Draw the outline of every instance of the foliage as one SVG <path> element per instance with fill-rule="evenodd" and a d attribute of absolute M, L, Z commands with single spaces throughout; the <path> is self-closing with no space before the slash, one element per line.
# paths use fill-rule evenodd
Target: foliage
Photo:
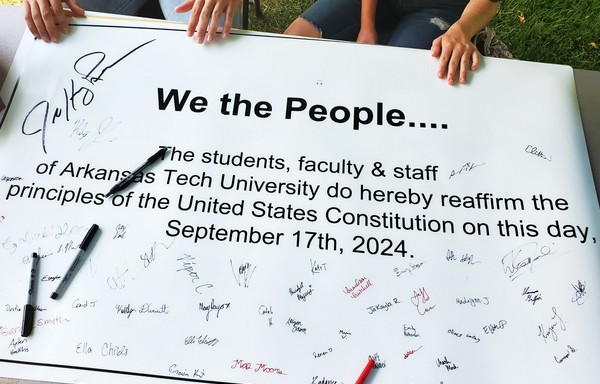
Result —
<path fill-rule="evenodd" d="M 258 18 L 255 15 L 254 1 L 250 5 L 250 18 L 249 25 L 250 29 L 263 32 L 282 33 L 292 21 L 296 18 L 313 3 L 313 0 L 260 0 L 260 4 L 263 16 Z"/>
<path fill-rule="evenodd" d="M 523 60 L 569 65 L 575 68 L 600 71 L 600 1 L 596 0 L 505 0 L 499 13 L 491 25 L 516 58 Z"/>

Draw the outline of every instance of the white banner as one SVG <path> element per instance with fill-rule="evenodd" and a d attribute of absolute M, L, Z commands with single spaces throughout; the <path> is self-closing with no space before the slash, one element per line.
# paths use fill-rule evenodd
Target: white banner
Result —
<path fill-rule="evenodd" d="M 7 376 L 71 382 L 103 382 L 354 383 L 370 357 L 375 360 L 372 383 L 595 383 L 600 374 L 599 225 L 599 212 L 577 106 L 572 70 L 568 67 L 488 58 L 467 86 L 451 87 L 435 77 L 437 61 L 424 51 L 236 32 L 229 41 L 199 46 L 185 36 L 185 26 L 90 17 L 74 21 L 71 34 L 59 44 L 46 44 L 26 34 L 1 95 L 6 105 L 0 128 L 0 371 Z M 33 252 L 40 254 L 33 332 L 27 337 L 20 336 Z M 92 224 L 100 227 L 63 294 L 51 300 Z M 107 197 L 108 191 L 162 147 L 169 147 L 165 155 L 142 171 L 130 186 Z"/>

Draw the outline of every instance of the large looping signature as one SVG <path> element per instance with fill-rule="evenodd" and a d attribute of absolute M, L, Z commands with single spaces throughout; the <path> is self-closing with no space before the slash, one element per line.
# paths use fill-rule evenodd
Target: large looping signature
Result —
<path fill-rule="evenodd" d="M 501 259 L 504 273 L 508 275 L 513 281 L 527 271 L 533 273 L 535 265 L 539 263 L 542 259 L 557 253 L 550 245 L 542 245 L 536 242 L 530 242 L 512 250 Z"/>
<path fill-rule="evenodd" d="M 48 127 L 63 121 L 70 122 L 73 113 L 91 105 L 95 98 L 94 87 L 96 83 L 102 80 L 109 70 L 114 68 L 125 59 L 143 47 L 156 40 L 152 39 L 133 48 L 107 66 L 102 66 L 107 58 L 106 53 L 97 51 L 86 54 L 77 59 L 73 66 L 74 72 L 82 77 L 78 78 L 70 78 L 67 86 L 62 88 L 63 98 L 56 105 L 47 100 L 40 101 L 33 106 L 26 115 L 22 123 L 21 130 L 25 136 L 39 136 L 43 151 L 47 154 L 48 146 L 47 141 Z"/>

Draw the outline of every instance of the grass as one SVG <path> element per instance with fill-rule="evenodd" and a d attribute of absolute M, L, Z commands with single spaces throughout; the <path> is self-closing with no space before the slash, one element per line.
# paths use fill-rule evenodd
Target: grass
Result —
<path fill-rule="evenodd" d="M 249 29 L 259 31 L 265 32 L 282 33 L 292 21 L 296 18 L 313 3 L 313 0 L 260 0 L 260 3 L 263 16 L 259 18 L 255 17 L 253 1 L 250 4 L 250 8 L 249 12 L 250 16 L 249 25 Z"/>
<path fill-rule="evenodd" d="M 508 45 L 511 52 L 519 59 L 531 61 L 570 65 L 575 68 L 600 71 L 600 1 L 596 0 L 507 0 L 502 5 L 501 10 L 491 25 L 503 41 Z"/>
<path fill-rule="evenodd" d="M 529 61 L 569 65 L 575 68 L 600 71 L 600 0 L 505 0 L 499 13 L 491 24 L 498 36 L 508 47 L 511 52 L 517 59 Z M 255 18 L 253 4 L 250 5 L 250 29 L 260 31 L 280 33 L 305 9 L 312 4 L 312 0 L 260 0 L 263 17 Z"/>

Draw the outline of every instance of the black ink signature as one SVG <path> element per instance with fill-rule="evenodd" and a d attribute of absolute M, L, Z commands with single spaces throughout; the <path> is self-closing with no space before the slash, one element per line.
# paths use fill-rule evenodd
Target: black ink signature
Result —
<path fill-rule="evenodd" d="M 557 253 L 549 246 L 545 245 L 541 245 L 536 242 L 530 242 L 512 250 L 502 258 L 502 262 L 504 273 L 509 275 L 512 281 L 514 280 L 524 273 L 527 268 L 533 274 L 534 264 L 544 257 L 552 255 Z"/>
<path fill-rule="evenodd" d="M 526 153 L 529 153 L 540 158 L 549 161 L 547 162 L 551 162 L 552 160 L 552 156 L 549 157 L 547 156 L 540 150 L 536 147 L 528 144 L 525 150 Z"/>
<path fill-rule="evenodd" d="M 206 321 L 209 321 L 211 312 L 216 311 L 216 318 L 219 318 L 220 312 L 221 310 L 226 309 L 230 309 L 231 304 L 230 302 L 226 302 L 222 304 L 216 304 L 214 299 L 213 298 L 209 304 L 205 304 L 202 302 L 199 303 L 199 310 L 201 311 L 205 311 L 206 313 Z"/>
<path fill-rule="evenodd" d="M 526 302 L 532 302 L 533 306 L 538 300 L 542 300 L 542 298 L 541 293 L 537 290 L 532 290 L 529 286 L 525 288 L 524 287 L 522 294 L 522 296 L 526 296 Z"/>
<path fill-rule="evenodd" d="M 469 265 L 473 265 L 481 263 L 481 261 L 475 261 L 474 256 L 474 255 L 469 253 L 465 253 L 460 256 L 460 260 L 459 258 L 458 260 L 453 250 L 449 249 L 447 250 L 446 259 L 448 261 L 458 261 L 461 263 L 465 263 Z"/>
<path fill-rule="evenodd" d="M 151 247 L 149 251 L 144 253 L 140 256 L 140 258 L 143 262 L 144 268 L 148 268 L 156 259 L 157 250 L 158 246 L 160 246 L 168 250 L 173 244 L 175 240 L 174 240 L 168 245 L 167 245 L 163 243 L 154 242 Z"/>
<path fill-rule="evenodd" d="M 127 226 L 122 224 L 118 224 L 115 229 L 115 235 L 114 233 L 113 239 L 124 239 L 126 235 Z"/>
<path fill-rule="evenodd" d="M 327 270 L 327 263 L 317 263 L 317 261 L 310 259 L 311 271 L 313 275 L 318 274 L 322 272 Z"/>
<path fill-rule="evenodd" d="M 213 287 L 213 284 L 208 283 L 204 284 L 197 284 L 197 282 L 201 280 L 198 274 L 195 270 L 194 267 L 196 264 L 194 256 L 187 254 L 183 254 L 185 255 L 181 257 L 176 260 L 181 262 L 181 268 L 177 269 L 177 272 L 185 271 L 191 279 L 191 283 L 196 284 L 195 291 L 197 293 L 202 294 L 202 291 Z"/>
<path fill-rule="evenodd" d="M 232 259 L 230 262 L 231 268 L 235 279 L 237 283 L 240 287 L 248 288 L 253 274 L 256 269 L 256 266 L 253 266 L 250 262 L 246 262 L 236 268 L 234 267 Z"/>
<path fill-rule="evenodd" d="M 555 354 L 554 358 L 556 362 L 560 364 L 564 362 L 564 360 L 568 358 L 574 353 L 577 351 L 576 349 L 569 345 L 567 345 L 567 352 L 565 355 L 560 358 L 558 358 Z"/>
<path fill-rule="evenodd" d="M 420 268 L 424 265 L 424 262 L 422 262 L 415 264 L 409 263 L 409 267 L 407 267 L 401 270 L 398 268 L 394 268 L 394 271 L 396 275 L 396 277 L 400 277 L 405 273 L 409 273 L 411 276 L 413 272 L 414 271 Z"/>
<path fill-rule="evenodd" d="M 71 111 L 78 111 L 78 108 L 88 107 L 93 101 L 95 97 L 94 91 L 90 87 L 77 85 L 74 79 L 70 79 L 70 84 L 62 89 L 64 97 L 63 101 L 56 105 L 51 105 L 50 101 L 46 100 L 40 101 L 28 112 L 23 121 L 21 128 L 21 132 L 27 136 L 41 135 L 41 145 L 44 153 L 47 153 L 47 137 L 49 122 L 53 125 L 60 121 L 62 117 L 68 122 L 71 117 L 70 115 Z M 74 62 L 73 69 L 77 74 L 82 75 L 82 79 L 88 82 L 93 86 L 97 82 L 102 80 L 107 71 L 115 66 L 129 56 L 146 45 L 151 43 L 156 40 L 154 39 L 139 45 L 131 50 L 108 66 L 101 68 L 102 64 L 106 58 L 106 54 L 102 52 L 94 52 L 83 55 Z M 87 63 L 87 58 L 92 58 L 98 60 Z M 90 63 L 90 67 L 85 66 Z"/>
<path fill-rule="evenodd" d="M 450 179 L 455 176 L 459 175 L 465 172 L 469 172 L 478 167 L 479 167 L 486 164 L 485 163 L 477 164 L 470 162 L 468 162 L 463 165 L 462 166 L 458 171 L 454 170 L 451 171 L 449 178 Z"/>
<path fill-rule="evenodd" d="M 99 74 L 95 77 L 94 74 L 106 58 L 106 54 L 100 51 L 92 52 L 82 56 L 74 63 L 73 69 L 79 74 L 83 76 L 82 78 L 92 84 L 92 85 L 101 80 L 106 71 L 112 68 L 139 49 L 155 41 L 155 38 L 136 47 L 121 57 L 111 64 L 101 69 Z M 91 60 L 92 67 L 85 69 L 86 64 L 85 60 L 91 57 L 98 57 L 100 60 Z"/>
<path fill-rule="evenodd" d="M 543 338 L 544 343 L 547 343 L 547 339 L 551 337 L 554 341 L 558 341 L 557 329 L 564 331 L 566 331 L 566 324 L 558 313 L 556 308 L 552 306 L 553 315 L 551 320 L 556 320 L 547 327 L 544 327 L 544 324 L 540 324 L 538 327 L 538 336 Z"/>
<path fill-rule="evenodd" d="M 572 284 L 572 286 L 575 291 L 571 301 L 580 305 L 584 304 L 585 300 L 584 295 L 585 297 L 587 293 L 586 290 L 586 283 L 584 280 L 583 284 L 579 279 L 577 283 L 578 284 Z"/>
<path fill-rule="evenodd" d="M 0 179 L 0 181 L 10 182 L 19 181 L 23 180 L 23 178 L 19 176 L 2 176 Z M 1 217 L 4 218 L 4 216 Z"/>

